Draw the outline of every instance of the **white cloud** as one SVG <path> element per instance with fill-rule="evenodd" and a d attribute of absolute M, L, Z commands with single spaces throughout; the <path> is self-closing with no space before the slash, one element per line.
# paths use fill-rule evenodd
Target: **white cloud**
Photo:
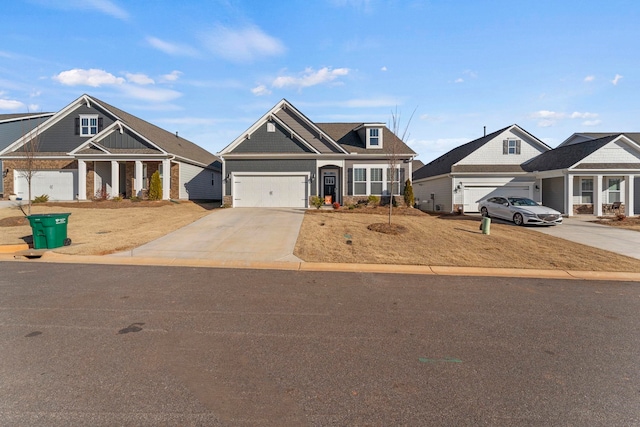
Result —
<path fill-rule="evenodd" d="M 587 126 L 596 126 L 602 123 L 602 121 L 600 120 L 589 120 L 582 122 L 582 125 Z"/>
<path fill-rule="evenodd" d="M 461 78 L 457 78 L 454 82 L 455 83 L 463 83 L 464 81 L 465 80 Z"/>
<path fill-rule="evenodd" d="M 531 114 L 531 117 L 535 119 L 557 120 L 566 117 L 566 114 L 552 111 L 545 110 L 541 110 Z"/>
<path fill-rule="evenodd" d="M 294 87 L 301 88 L 314 86 L 331 82 L 340 77 L 348 75 L 350 70 L 347 68 L 341 68 L 333 69 L 325 67 L 316 71 L 311 68 L 307 68 L 304 72 L 297 76 L 279 76 L 272 82 L 272 86 L 277 88 Z"/>
<path fill-rule="evenodd" d="M 146 39 L 147 43 L 154 48 L 163 52 L 170 55 L 177 56 L 182 56 L 197 57 L 198 55 L 197 50 L 185 44 L 171 43 L 149 35 Z"/>
<path fill-rule="evenodd" d="M 618 83 L 623 77 L 622 75 L 616 74 L 613 80 L 611 81 L 613 85 L 617 85 Z"/>
<path fill-rule="evenodd" d="M 469 139 L 463 138 L 439 138 L 441 139 L 429 140 L 411 140 L 407 143 L 412 149 L 426 156 L 421 156 L 420 160 L 427 163 L 437 158 L 443 154 L 465 143 L 469 142 Z"/>
<path fill-rule="evenodd" d="M 384 65 L 381 69 L 381 71 L 386 72 L 387 71 L 387 67 L 385 66 Z"/>
<path fill-rule="evenodd" d="M 443 121 L 444 119 L 443 117 L 439 116 L 435 116 L 427 114 L 423 114 L 419 116 L 419 119 L 422 120 L 434 123 L 438 123 Z"/>
<path fill-rule="evenodd" d="M 462 73 L 474 79 L 477 78 L 477 72 L 470 70 L 466 70 Z"/>
<path fill-rule="evenodd" d="M 257 96 L 261 96 L 268 95 L 272 93 L 265 85 L 259 85 L 251 90 L 252 93 Z"/>
<path fill-rule="evenodd" d="M 578 112 L 573 112 L 570 117 L 573 119 L 579 118 L 582 119 L 593 119 L 598 117 L 598 114 L 596 113 L 582 112 L 584 113 Z"/>
<path fill-rule="evenodd" d="M 155 81 L 151 78 L 146 75 L 147 74 L 137 73 L 126 73 L 125 76 L 128 82 L 133 83 L 140 85 L 156 84 L 155 83 Z"/>
<path fill-rule="evenodd" d="M 119 85 L 125 83 L 125 78 L 117 77 L 103 70 L 95 69 L 91 69 L 87 70 L 83 69 L 71 69 L 73 70 L 64 71 L 52 77 L 53 79 L 64 85 L 71 86 L 85 86 L 98 87 L 108 85 Z"/>
<path fill-rule="evenodd" d="M 126 11 L 118 6 L 112 2 L 108 0 L 84 0 L 80 1 L 74 2 L 87 8 L 93 8 L 108 15 L 112 16 L 119 19 L 124 20 L 128 19 L 129 15 Z"/>
<path fill-rule="evenodd" d="M 202 37 L 204 43 L 210 51 L 216 55 L 233 62 L 248 62 L 265 57 L 276 56 L 283 54 L 286 49 L 281 41 L 265 33 L 259 28 L 255 26 L 250 26 L 240 29 L 233 29 L 219 25 L 210 32 Z"/>
<path fill-rule="evenodd" d="M 584 82 L 591 82 L 595 80 L 595 76 L 591 75 L 589 75 L 584 78 Z"/>
<path fill-rule="evenodd" d="M 0 99 L 0 110 L 20 110 L 24 109 L 25 105 L 21 102 L 20 101 L 4 99 Z"/>
<path fill-rule="evenodd" d="M 161 80 L 164 82 L 173 82 L 178 80 L 183 73 L 181 71 L 175 70 L 168 74 L 166 74 L 161 76 Z"/>
<path fill-rule="evenodd" d="M 28 107 L 28 111 L 32 112 L 36 112 L 40 111 L 40 105 L 36 104 L 29 104 Z"/>
<path fill-rule="evenodd" d="M 142 100 L 156 102 L 169 102 L 182 96 L 181 93 L 174 90 L 154 87 L 145 87 L 129 85 L 121 87 L 124 94 L 130 97 Z"/>

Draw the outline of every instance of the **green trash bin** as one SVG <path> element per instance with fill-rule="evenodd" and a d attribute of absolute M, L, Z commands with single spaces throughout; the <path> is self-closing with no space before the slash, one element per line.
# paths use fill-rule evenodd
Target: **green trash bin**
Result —
<path fill-rule="evenodd" d="M 59 214 L 36 214 L 27 216 L 31 226 L 33 235 L 33 245 L 34 249 L 51 249 L 70 245 L 71 240 L 67 238 L 67 224 L 70 213 L 61 213 Z"/>

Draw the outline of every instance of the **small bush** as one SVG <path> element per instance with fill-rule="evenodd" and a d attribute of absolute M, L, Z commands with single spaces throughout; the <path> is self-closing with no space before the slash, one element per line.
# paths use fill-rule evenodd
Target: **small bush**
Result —
<path fill-rule="evenodd" d="M 131 202 L 140 202 L 141 200 L 141 198 L 137 196 L 132 196 L 130 199 Z"/>
<path fill-rule="evenodd" d="M 123 197 L 119 195 L 117 196 L 112 198 L 112 201 L 117 202 L 121 202 L 123 199 Z"/>
<path fill-rule="evenodd" d="M 627 218 L 625 214 L 618 214 L 617 213 L 616 218 L 618 221 L 623 221 L 627 219 L 625 218 Z"/>
<path fill-rule="evenodd" d="M 404 191 L 404 200 L 407 207 L 413 207 L 415 202 L 414 195 L 411 182 L 409 179 L 406 180 Z"/>
<path fill-rule="evenodd" d="M 380 197 L 374 195 L 370 195 L 369 197 L 368 195 L 368 204 L 371 205 L 378 205 L 380 202 Z"/>
<path fill-rule="evenodd" d="M 338 202 L 334 202 L 333 204 L 333 208 L 337 210 L 338 209 L 340 208 L 340 203 Z"/>
<path fill-rule="evenodd" d="M 318 209 L 324 204 L 324 200 L 321 198 L 317 196 L 312 196 L 311 199 L 311 205 L 317 208 Z"/>
<path fill-rule="evenodd" d="M 110 195 L 107 191 L 105 186 L 97 191 L 94 197 L 94 201 L 104 201 L 109 200 L 110 196 Z"/>
<path fill-rule="evenodd" d="M 162 183 L 159 175 L 159 171 L 156 170 L 152 175 L 149 187 L 149 191 L 148 196 L 149 200 L 161 200 L 163 196 Z"/>
<path fill-rule="evenodd" d="M 49 198 L 49 196 L 45 194 L 44 194 L 34 198 L 33 203 L 44 203 L 48 202 Z"/>

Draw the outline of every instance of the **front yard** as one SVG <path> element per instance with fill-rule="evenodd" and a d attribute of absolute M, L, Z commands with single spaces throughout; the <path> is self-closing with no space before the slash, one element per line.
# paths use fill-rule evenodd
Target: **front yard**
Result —
<path fill-rule="evenodd" d="M 640 261 L 617 254 L 545 235 L 529 228 L 497 223 L 491 223 L 491 235 L 483 235 L 479 229 L 480 218 L 468 216 L 431 216 L 415 209 L 396 209 L 391 222 L 405 227 L 407 232 L 397 235 L 384 234 L 368 229 L 369 224 L 387 222 L 386 208 L 361 208 L 352 210 L 324 211 L 311 210 L 306 213 L 294 254 L 307 262 L 374 263 L 443 266 L 581 270 L 586 271 L 615 271 L 640 272 Z"/>

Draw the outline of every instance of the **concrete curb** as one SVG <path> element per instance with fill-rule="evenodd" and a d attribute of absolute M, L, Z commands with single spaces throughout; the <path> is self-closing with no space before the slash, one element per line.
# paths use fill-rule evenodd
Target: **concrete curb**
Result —
<path fill-rule="evenodd" d="M 627 281 L 640 282 L 640 273 L 589 271 L 526 269 L 462 267 L 371 264 L 321 263 L 307 262 L 256 262 L 234 261 L 214 261 L 203 259 L 154 258 L 64 255 L 49 251 L 44 253 L 40 259 L 34 260 L 16 259 L 13 255 L 0 252 L 0 261 L 60 263 L 79 264 L 167 266 L 218 268 L 305 271 L 320 271 L 401 274 L 493 277 L 536 278 L 574 280 Z"/>

